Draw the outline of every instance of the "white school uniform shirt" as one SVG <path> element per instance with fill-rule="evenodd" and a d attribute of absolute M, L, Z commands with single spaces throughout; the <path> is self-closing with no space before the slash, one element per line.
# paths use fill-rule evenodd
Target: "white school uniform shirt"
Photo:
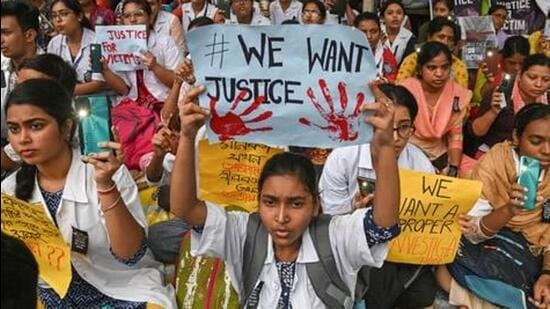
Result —
<path fill-rule="evenodd" d="M 104 294 L 115 299 L 122 299 L 137 302 L 149 302 L 160 305 L 166 308 L 176 308 L 174 289 L 169 284 L 165 286 L 161 263 L 157 262 L 148 248 L 144 257 L 131 267 L 116 260 L 109 250 L 110 243 L 104 216 L 99 201 L 95 179 L 95 171 L 93 166 L 82 162 L 78 151 L 73 151 L 72 160 L 63 191 L 63 195 L 55 217 L 62 238 L 71 246 L 73 227 L 88 233 L 88 251 L 86 255 L 71 252 L 71 263 L 81 277 Z M 137 223 L 147 231 L 147 222 L 139 198 L 138 189 L 127 168 L 123 164 L 113 176 L 113 180 L 116 184 L 126 206 Z M 34 189 L 29 202 L 42 204 L 46 215 L 52 219 L 41 193 L 36 179 Z M 14 173 L 4 180 L 1 185 L 1 191 L 14 196 L 16 182 Z M 40 285 L 46 285 L 41 280 Z"/>
<path fill-rule="evenodd" d="M 178 17 L 171 13 L 163 10 L 160 10 L 155 21 L 155 23 L 152 28 L 157 33 L 161 33 L 165 35 L 170 36 L 176 43 L 182 52 L 186 53 L 187 49 L 183 27 L 178 18 Z"/>
<path fill-rule="evenodd" d="M 374 59 L 376 67 L 377 72 L 377 76 L 384 76 L 384 67 L 383 62 L 384 46 L 380 40 L 379 40 L 375 50 L 373 54 L 374 54 Z"/>
<path fill-rule="evenodd" d="M 77 76 L 77 80 L 82 83 L 85 82 L 85 75 L 91 71 L 90 45 L 98 42 L 96 40 L 95 32 L 89 29 L 84 27 L 82 36 L 80 49 L 73 61 L 70 52 L 66 36 L 62 34 L 59 34 L 52 38 L 48 45 L 47 52 L 59 56 L 67 62 L 75 69 Z M 91 73 L 91 80 L 98 81 L 104 81 L 104 76 L 100 73 Z"/>
<path fill-rule="evenodd" d="M 205 0 L 205 4 L 203 8 L 199 13 L 195 14 L 194 10 L 193 10 L 191 2 L 187 2 L 182 5 L 182 19 L 183 29 L 188 32 L 189 25 L 191 21 L 197 18 L 203 16 L 208 17 L 213 20 L 218 10 L 216 6 L 212 4 Z"/>
<path fill-rule="evenodd" d="M 256 25 L 271 25 L 271 21 L 267 18 L 255 10 L 253 10 L 253 14 L 252 19 L 249 25 L 253 26 Z M 229 20 L 226 20 L 226 24 L 239 25 L 243 25 L 238 22 L 236 15 L 232 14 Z"/>
<path fill-rule="evenodd" d="M 328 157 L 323 169 L 319 184 L 323 212 L 328 214 L 335 215 L 348 213 L 353 210 L 353 201 L 355 194 L 359 193 L 357 178 L 359 176 L 374 180 L 376 177 L 371 157 L 370 144 L 365 144 L 361 145 L 349 146 L 334 149 Z M 425 154 L 417 147 L 408 142 L 398 157 L 398 164 L 399 168 L 415 170 L 430 173 L 435 173 L 434 168 Z"/>
<path fill-rule="evenodd" d="M 170 153 L 166 153 L 163 159 L 162 163 L 163 171 L 161 177 L 158 181 L 153 181 L 148 178 L 146 172 L 144 173 L 146 182 L 151 186 L 156 186 L 169 185 L 170 183 L 171 175 L 175 161 L 176 158 L 174 154 Z"/>
<path fill-rule="evenodd" d="M 225 260 L 231 282 L 243 303 L 244 301 L 242 279 L 243 250 L 245 241 L 248 218 L 248 213 L 242 212 L 227 212 L 222 208 L 206 202 L 207 216 L 202 234 L 192 230 L 191 235 L 191 255 L 196 256 L 213 256 Z M 375 245 L 369 249 L 364 231 L 363 222 L 366 210 L 362 209 L 349 215 L 333 217 L 329 225 L 329 237 L 339 275 L 353 295 L 345 300 L 345 308 L 352 308 L 355 288 L 357 279 L 357 273 L 364 264 L 380 268 L 388 251 L 387 243 Z M 316 294 L 307 274 L 306 263 L 318 262 L 319 260 L 308 229 L 304 232 L 296 263 L 295 275 L 290 297 L 290 302 L 294 308 L 306 309 L 311 308 L 327 308 Z M 273 249 L 273 240 L 269 234 L 266 260 L 255 287 L 261 282 L 265 282 L 259 296 L 259 308 L 273 308 L 278 301 L 281 293 L 281 285 L 276 265 L 276 261 Z"/>
<path fill-rule="evenodd" d="M 413 36 L 412 32 L 405 28 L 406 27 L 401 26 L 399 31 L 392 44 L 389 40 L 390 39 L 386 39 L 385 46 L 389 48 L 395 56 L 398 66 L 403 59 L 406 48 L 409 41 Z M 386 28 L 385 25 L 382 25 L 382 31 L 386 32 Z"/>
<path fill-rule="evenodd" d="M 287 10 L 283 12 L 280 2 L 280 0 L 276 0 L 270 3 L 270 15 L 271 21 L 273 25 L 279 25 L 283 22 L 287 20 L 295 20 L 301 23 L 301 14 L 303 5 L 302 2 L 296 0 L 292 0 Z"/>
<path fill-rule="evenodd" d="M 169 36 L 157 33 L 151 30 L 147 41 L 148 51 L 154 55 L 158 64 L 169 70 L 175 70 L 177 66 L 182 62 L 184 58 L 182 53 L 173 39 Z M 144 68 L 144 83 L 150 93 L 160 102 L 164 102 L 168 96 L 171 88 L 166 87 L 161 81 L 157 79 L 153 71 Z M 136 100 L 138 96 L 137 81 L 136 71 L 129 71 L 127 72 L 114 72 L 123 79 L 126 84 L 130 89 L 129 93 L 121 98 L 127 97 L 132 100 Z"/>

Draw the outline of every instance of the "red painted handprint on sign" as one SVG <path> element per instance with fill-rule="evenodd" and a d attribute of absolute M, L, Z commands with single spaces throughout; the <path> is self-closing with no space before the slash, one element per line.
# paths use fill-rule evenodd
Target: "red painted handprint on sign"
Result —
<path fill-rule="evenodd" d="M 264 96 L 258 96 L 251 105 L 246 108 L 242 113 L 238 114 L 234 111 L 247 93 L 243 90 L 239 94 L 231 106 L 229 112 L 222 116 L 217 113 L 215 107 L 219 100 L 212 98 L 210 100 L 210 108 L 211 116 L 210 125 L 213 132 L 218 135 L 219 139 L 222 141 L 232 139 L 236 136 L 248 135 L 250 132 L 261 131 L 270 131 L 274 129 L 271 127 L 251 128 L 246 125 L 270 119 L 273 113 L 272 111 L 266 111 L 253 118 L 248 120 L 244 120 L 243 117 L 248 115 L 259 108 L 262 103 L 266 101 Z"/>
<path fill-rule="evenodd" d="M 346 89 L 346 85 L 343 81 L 338 83 L 338 89 L 340 100 L 341 111 L 335 111 L 333 99 L 330 93 L 325 80 L 320 78 L 319 85 L 329 109 L 328 111 L 320 104 L 315 95 L 313 90 L 310 86 L 306 93 L 321 116 L 326 121 L 326 125 L 322 125 L 314 123 L 310 120 L 303 117 L 299 119 L 299 123 L 309 126 L 314 126 L 329 132 L 330 138 L 336 141 L 352 141 L 358 138 L 357 122 L 356 119 L 360 112 L 360 108 L 365 98 L 364 93 L 360 92 L 356 94 L 356 102 L 351 114 L 346 114 L 346 110 L 348 105 L 348 98 Z"/>

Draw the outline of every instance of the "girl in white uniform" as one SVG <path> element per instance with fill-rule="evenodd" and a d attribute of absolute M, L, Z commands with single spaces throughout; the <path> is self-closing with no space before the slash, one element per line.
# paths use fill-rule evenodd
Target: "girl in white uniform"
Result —
<path fill-rule="evenodd" d="M 384 45 L 389 48 L 393 53 L 397 61 L 398 65 L 400 65 L 403 59 L 409 54 L 413 52 L 416 42 L 416 37 L 407 29 L 403 26 L 403 21 L 405 17 L 405 10 L 403 5 L 400 0 L 389 0 L 381 10 L 381 16 L 384 22 L 383 29 L 387 38 Z"/>

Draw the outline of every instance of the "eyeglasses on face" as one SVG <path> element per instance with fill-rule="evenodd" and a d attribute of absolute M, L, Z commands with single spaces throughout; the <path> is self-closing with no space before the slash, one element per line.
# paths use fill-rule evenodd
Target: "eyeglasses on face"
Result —
<path fill-rule="evenodd" d="M 73 11 L 66 9 L 68 10 L 61 10 L 56 12 L 52 12 L 51 15 L 51 19 L 54 20 L 59 19 L 57 18 L 64 19 L 65 19 L 73 13 Z"/>
<path fill-rule="evenodd" d="M 412 123 L 402 123 L 392 129 L 394 130 L 392 131 L 397 132 L 397 135 L 401 138 L 408 138 L 413 131 L 414 129 L 414 125 L 413 127 Z"/>

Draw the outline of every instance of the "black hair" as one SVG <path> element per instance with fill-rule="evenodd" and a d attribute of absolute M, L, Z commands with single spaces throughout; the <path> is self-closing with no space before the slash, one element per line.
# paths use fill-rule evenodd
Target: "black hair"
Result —
<path fill-rule="evenodd" d="M 532 104 L 527 104 L 517 112 L 516 116 L 515 114 L 514 125 L 515 133 L 518 138 L 522 136 L 527 126 L 532 122 L 540 119 L 544 119 L 548 118 L 550 122 L 550 105 L 545 104 L 541 103 L 530 103 Z"/>
<path fill-rule="evenodd" d="M 296 24 L 300 24 L 300 22 L 298 20 L 294 19 L 286 19 L 288 20 L 284 20 L 281 24 L 286 25 Z"/>
<path fill-rule="evenodd" d="M 75 15 L 79 15 L 83 18 L 80 22 L 81 27 L 86 28 L 93 30 L 93 28 L 90 22 L 85 15 L 81 5 L 80 4 L 78 0 L 55 0 L 51 3 L 50 8 L 50 13 L 52 12 L 53 8 L 54 5 L 60 2 L 64 4 L 67 8 L 74 12 Z"/>
<path fill-rule="evenodd" d="M 532 66 L 538 65 L 543 66 L 550 67 L 550 58 L 545 55 L 546 54 L 539 53 L 537 54 L 533 54 L 526 57 L 522 65 L 522 69 L 521 70 L 523 74 L 525 72 Z"/>
<path fill-rule="evenodd" d="M 188 30 L 189 31 L 192 29 L 200 27 L 214 24 L 214 21 L 210 18 L 206 16 L 201 16 L 194 19 L 189 23 Z"/>
<path fill-rule="evenodd" d="M 25 69 L 31 69 L 44 74 L 59 82 L 64 87 L 71 97 L 73 96 L 77 78 L 74 68 L 65 61 L 60 56 L 46 53 L 46 54 L 37 55 L 33 57 L 23 60 L 21 64 L 19 65 L 18 70 Z"/>
<path fill-rule="evenodd" d="M 2 274 L 1 279 L 1 309 L 32 309 L 36 308 L 37 302 L 38 264 L 30 251 L 22 241 L 6 234 L 2 232 L 0 237 Z"/>
<path fill-rule="evenodd" d="M 127 4 L 131 3 L 135 4 L 139 6 L 146 12 L 149 17 L 151 17 L 152 13 L 152 10 L 149 4 L 149 3 L 144 0 L 124 0 L 122 6 L 121 12 L 123 13 L 124 12 L 124 8 Z"/>
<path fill-rule="evenodd" d="M 40 28 L 39 23 L 39 12 L 37 8 L 22 1 L 18 0 L 11 0 L 7 1 L 1 1 L 1 17 L 12 16 L 16 18 L 19 25 L 24 32 L 31 29 L 36 31 L 38 33 Z"/>
<path fill-rule="evenodd" d="M 453 12 L 455 5 L 454 6 L 454 1 L 450 0 L 435 0 L 432 5 L 435 9 L 435 5 L 438 3 L 443 2 L 447 8 L 448 8 L 450 12 Z"/>
<path fill-rule="evenodd" d="M 492 15 L 495 11 L 500 10 L 505 10 L 507 13 L 508 15 L 508 11 L 506 7 L 506 6 L 499 4 L 494 4 L 489 8 L 488 15 Z"/>
<path fill-rule="evenodd" d="M 316 5 L 320 12 L 320 15 L 322 19 L 325 19 L 327 15 L 327 13 L 326 9 L 324 5 L 321 1 L 317 0 L 305 0 L 304 2 L 303 0 L 302 13 L 303 13 L 307 4 L 312 3 Z"/>
<path fill-rule="evenodd" d="M 378 26 L 380 29 L 380 20 L 378 16 L 374 13 L 370 12 L 364 12 L 358 15 L 357 15 L 354 21 L 354 26 L 357 28 L 362 21 L 374 21 Z"/>
<path fill-rule="evenodd" d="M 458 25 L 452 21 L 445 17 L 438 16 L 431 20 L 428 25 L 427 32 L 428 37 L 430 37 L 436 33 L 441 32 L 444 27 L 448 27 L 452 29 L 453 31 L 453 40 L 456 41 L 460 36 L 460 31 Z"/>
<path fill-rule="evenodd" d="M 31 105 L 39 108 L 55 119 L 58 124 L 60 129 L 64 126 L 67 120 L 72 120 L 73 124 L 70 133 L 67 148 L 70 142 L 73 138 L 77 122 L 72 104 L 71 98 L 63 86 L 57 81 L 50 79 L 31 79 L 15 86 L 8 96 L 5 111 L 6 115 L 10 107 L 14 105 Z M 16 175 L 16 183 L 15 196 L 20 199 L 28 201 L 32 194 L 34 187 L 36 172 L 36 166 L 23 163 Z"/>
<path fill-rule="evenodd" d="M 313 197 L 315 201 L 319 197 L 316 173 L 312 162 L 304 156 L 299 154 L 284 152 L 275 155 L 268 160 L 264 166 L 259 177 L 258 184 L 258 192 L 261 193 L 264 184 L 267 179 L 272 176 L 289 175 L 296 176 Z"/>
<path fill-rule="evenodd" d="M 500 52 L 503 58 L 509 58 L 515 55 L 515 54 L 519 54 L 525 56 L 525 57 L 529 56 L 530 51 L 530 47 L 528 39 L 522 36 L 511 36 L 506 39 L 503 47 Z"/>
<path fill-rule="evenodd" d="M 404 13 L 405 15 L 405 8 L 403 4 L 400 0 L 387 0 L 385 4 L 380 10 L 380 16 L 384 16 L 385 11 L 387 10 L 390 5 L 395 4 L 399 6 L 400 6 Z"/>
<path fill-rule="evenodd" d="M 449 49 L 446 45 L 439 42 L 426 42 L 421 48 L 417 58 L 417 67 L 420 68 L 437 56 L 442 53 L 443 53 L 449 62 L 450 64 L 452 61 L 452 55 Z"/>
<path fill-rule="evenodd" d="M 381 91 L 390 99 L 397 105 L 405 107 L 408 111 L 412 121 L 414 121 L 418 113 L 418 106 L 415 98 L 410 91 L 406 88 L 402 86 L 389 83 L 383 83 L 378 86 Z"/>

